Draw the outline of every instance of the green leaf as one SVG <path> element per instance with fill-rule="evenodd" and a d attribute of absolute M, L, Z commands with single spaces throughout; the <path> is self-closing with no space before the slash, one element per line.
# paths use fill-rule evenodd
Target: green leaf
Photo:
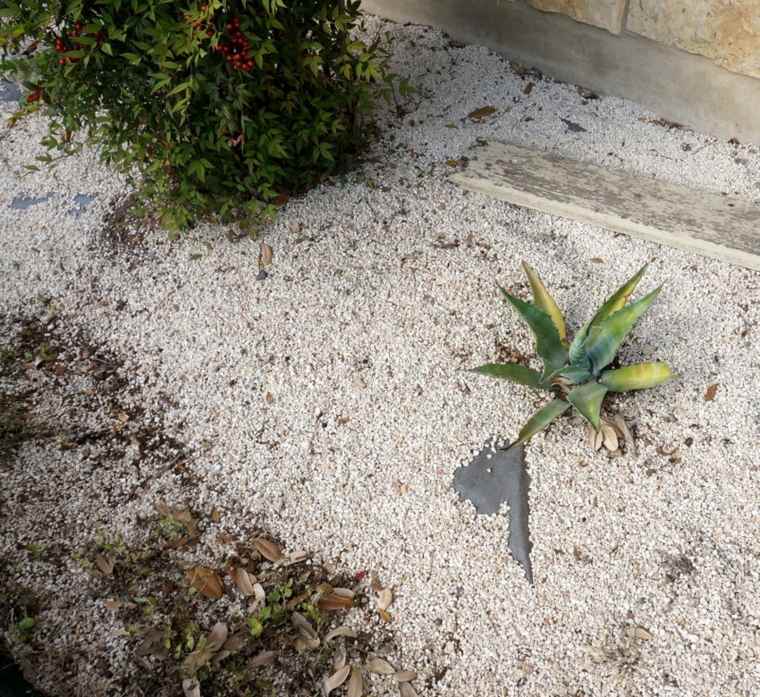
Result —
<path fill-rule="evenodd" d="M 525 385 L 537 389 L 541 389 L 541 376 L 538 372 L 520 364 L 512 363 L 503 364 L 492 363 L 482 365 L 470 371 L 478 374 L 505 380 L 518 384 Z"/>
<path fill-rule="evenodd" d="M 596 375 L 613 360 L 622 342 L 638 320 L 646 311 L 654 301 L 660 292 L 662 287 L 658 287 L 642 299 L 619 310 L 591 328 L 584 345 L 584 349 L 591 363 L 592 374 Z"/>
<path fill-rule="evenodd" d="M 586 367 L 582 365 L 572 365 L 560 372 L 559 375 L 565 378 L 574 384 L 580 384 L 586 382 L 591 376 L 591 371 Z"/>
<path fill-rule="evenodd" d="M 555 301 L 549 293 L 538 275 L 532 267 L 523 261 L 522 265 L 530 283 L 533 295 L 533 301 L 536 306 L 550 316 L 558 332 L 559 336 L 563 342 L 566 338 L 566 325 L 561 311 Z"/>
<path fill-rule="evenodd" d="M 567 399 L 584 418 L 597 430 L 599 429 L 601 404 L 608 391 L 607 386 L 594 382 L 589 382 L 572 389 L 568 395 Z"/>
<path fill-rule="evenodd" d="M 104 42 L 101 46 L 101 50 L 105 53 L 110 56 L 113 56 L 113 51 L 111 46 L 109 42 Z"/>
<path fill-rule="evenodd" d="M 565 365 L 567 361 L 567 351 L 561 341 L 558 331 L 551 318 L 547 313 L 533 305 L 513 296 L 502 288 L 502 292 L 506 298 L 530 326 L 536 339 L 536 351 L 544 362 L 544 376 L 557 370 Z"/>
<path fill-rule="evenodd" d="M 606 386 L 610 391 L 619 392 L 642 389 L 647 389 L 669 381 L 673 378 L 673 374 L 669 366 L 663 362 L 646 362 L 604 372 L 600 378 L 600 382 Z"/>
<path fill-rule="evenodd" d="M 618 310 L 622 309 L 634 291 L 649 265 L 645 264 L 642 268 L 614 292 L 597 311 L 590 321 L 576 334 L 569 350 L 569 356 L 571 364 L 582 364 L 585 357 L 583 345 L 591 327 L 602 321 Z"/>
<path fill-rule="evenodd" d="M 526 442 L 535 434 L 543 430 L 571 406 L 568 402 L 560 399 L 555 399 L 533 415 L 520 431 L 516 443 L 522 443 Z"/>

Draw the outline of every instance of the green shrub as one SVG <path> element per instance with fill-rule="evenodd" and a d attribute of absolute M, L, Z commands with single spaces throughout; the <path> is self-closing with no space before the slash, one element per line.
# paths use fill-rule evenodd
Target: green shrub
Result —
<path fill-rule="evenodd" d="M 365 137 L 361 120 L 376 94 L 388 85 L 387 54 L 378 40 L 369 45 L 353 36 L 361 21 L 359 0 L 96 0 L 5 0 L 0 11 L 0 45 L 5 53 L 0 72 L 20 79 L 30 91 L 15 119 L 44 107 L 50 118 L 49 132 L 43 142 L 52 152 L 37 159 L 49 163 L 76 150 L 83 139 L 72 137 L 82 131 L 97 146 L 103 159 L 133 177 L 143 197 L 161 212 L 161 223 L 171 229 L 181 229 L 202 218 L 255 221 L 270 216 L 288 195 L 304 190 L 344 162 Z"/>

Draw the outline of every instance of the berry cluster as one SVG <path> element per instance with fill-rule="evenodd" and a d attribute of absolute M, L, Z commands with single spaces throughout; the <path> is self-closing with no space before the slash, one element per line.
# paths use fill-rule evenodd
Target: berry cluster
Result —
<path fill-rule="evenodd" d="M 33 103 L 40 100 L 42 96 L 42 88 L 37 88 L 28 94 L 26 98 L 27 103 Z"/>
<path fill-rule="evenodd" d="M 249 41 L 240 30 L 240 21 L 238 17 L 234 17 L 226 24 L 227 36 L 227 41 L 223 43 L 221 42 L 216 46 L 214 50 L 224 56 L 230 66 L 235 70 L 246 72 L 250 72 L 254 65 L 250 50 L 251 46 Z"/>
<path fill-rule="evenodd" d="M 56 52 L 63 53 L 73 49 L 67 43 L 74 44 L 78 48 L 82 48 L 82 44 L 75 39 L 82 34 L 84 28 L 82 23 L 77 21 L 68 35 L 64 32 L 60 37 L 56 37 L 54 44 Z M 77 62 L 81 59 L 74 57 L 61 57 L 58 62 L 61 66 L 69 63 Z M 98 47 L 105 39 L 105 33 L 99 30 L 95 36 Z"/>

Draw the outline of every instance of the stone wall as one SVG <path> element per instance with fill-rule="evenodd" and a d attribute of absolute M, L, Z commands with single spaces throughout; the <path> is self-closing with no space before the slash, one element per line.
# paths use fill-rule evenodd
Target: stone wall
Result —
<path fill-rule="evenodd" d="M 707 57 L 728 70 L 755 77 L 760 77 L 760 0 L 527 0 L 528 4 L 539 10 L 564 14 L 578 21 L 602 28 L 616 34 L 626 31 L 644 36 L 658 42 Z"/>

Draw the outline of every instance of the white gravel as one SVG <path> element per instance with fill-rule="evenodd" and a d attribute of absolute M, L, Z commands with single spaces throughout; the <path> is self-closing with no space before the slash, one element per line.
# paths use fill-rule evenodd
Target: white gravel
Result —
<path fill-rule="evenodd" d="M 425 28 L 385 25 L 397 40 L 394 62 L 416 87 L 401 120 L 388 108 L 372 162 L 291 202 L 262 237 L 274 248 L 274 265 L 266 281 L 256 281 L 257 243 L 228 243 L 222 227 L 202 226 L 175 243 L 148 231 L 143 254 L 107 256 L 95 241 L 111 197 L 124 193 L 124 181 L 98 164 L 93 152 L 62 162 L 55 172 L 22 173 L 22 165 L 33 160 L 45 124 L 40 118 L 0 131 L 0 313 L 16 313 L 41 292 L 134 367 L 133 380 L 153 396 L 164 392 L 177 401 L 162 417 L 195 450 L 193 507 L 221 510 L 226 529 L 245 531 L 256 525 L 349 571 L 371 569 L 394 587 L 393 626 L 403 665 L 420 673 L 419 693 L 447 697 L 654 695 L 699 697 L 760 695 L 760 538 L 758 534 L 760 334 L 760 274 L 461 191 L 446 181 L 451 165 L 479 138 L 504 139 L 692 186 L 760 199 L 759 150 L 652 123 L 656 116 L 620 98 L 583 99 L 575 87 L 513 72 L 505 60 L 482 47 L 452 47 L 442 34 Z M 664 282 L 665 290 L 624 348 L 623 360 L 668 360 L 682 376 L 676 384 L 618 399 L 619 410 L 638 427 L 638 453 L 612 459 L 584 447 L 582 429 L 565 420 L 532 441 L 526 453 L 533 478 L 531 513 L 535 589 L 504 550 L 505 517 L 479 517 L 450 490 L 454 469 L 492 434 L 512 437 L 540 401 L 522 389 L 477 378 L 461 370 L 495 358 L 496 341 L 530 355 L 528 332 L 496 296 L 496 283 L 527 293 L 518 265 L 523 258 L 536 267 L 576 328 L 605 296 L 646 261 L 652 260 L 642 291 Z M 114 528 L 128 534 L 159 497 L 184 502 L 189 494 L 170 475 L 148 482 L 139 498 L 107 510 Z M 71 545 L 93 539 L 97 498 L 82 489 L 60 492 Z M 4 513 L 0 550 L 6 555 L 33 535 L 46 540 L 45 522 L 16 503 Z M 65 214 L 77 192 L 97 197 L 78 218 Z M 22 211 L 10 208 L 13 197 L 49 194 L 51 199 Z M 695 569 L 673 580 L 671 559 L 686 555 Z M 482 106 L 496 106 L 496 114 L 477 124 L 466 115 Z M 113 637 L 119 630 L 102 614 L 88 620 Z M 387 682 L 374 681 L 373 694 L 398 694 Z M 17 468 L 2 486 L 10 489 L 27 475 Z M 47 581 L 27 570 L 19 573 L 31 585 Z M 720 385 L 713 402 L 702 397 L 712 383 Z M 439 240 L 461 242 L 457 248 L 440 248 Z M 67 609 L 81 617 L 93 608 Z"/>

